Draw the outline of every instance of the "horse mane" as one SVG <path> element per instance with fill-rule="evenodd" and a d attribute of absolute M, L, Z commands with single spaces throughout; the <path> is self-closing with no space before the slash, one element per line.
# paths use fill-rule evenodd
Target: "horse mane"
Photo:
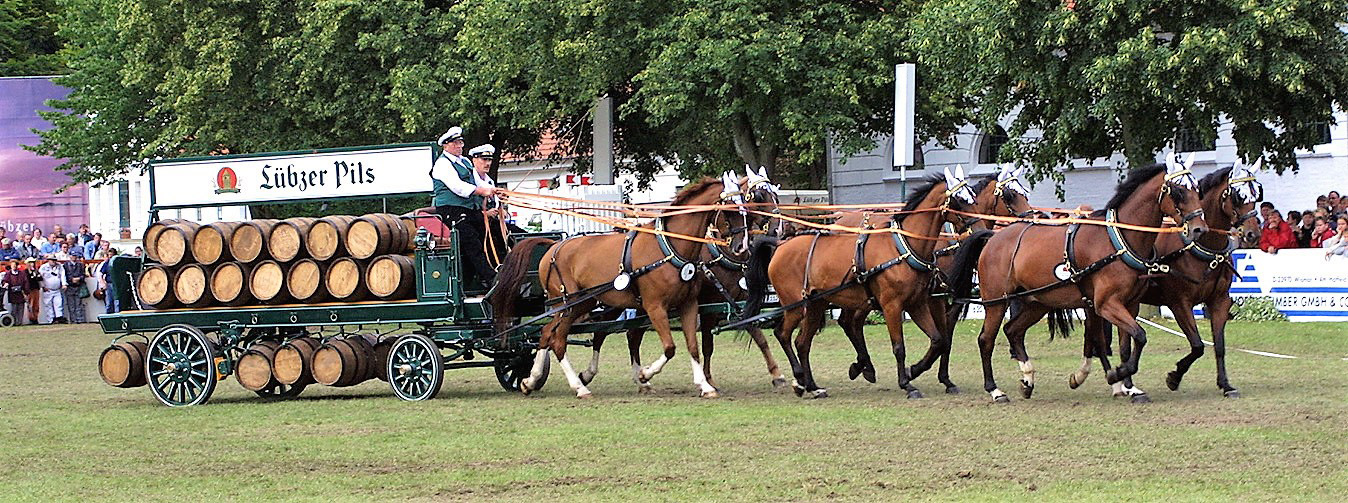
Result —
<path fill-rule="evenodd" d="M 943 173 L 934 173 L 928 175 L 921 180 L 919 185 L 914 188 L 912 193 L 906 199 L 902 212 L 894 216 L 895 221 L 901 221 L 907 215 L 918 208 L 922 201 L 926 198 L 936 185 L 945 183 L 945 178 Z"/>
<path fill-rule="evenodd" d="M 1117 187 L 1114 195 L 1106 205 L 1106 209 L 1118 209 L 1140 186 L 1159 174 L 1165 172 L 1167 168 L 1165 164 L 1161 163 L 1154 163 L 1145 167 L 1133 170 L 1129 174 Z"/>
<path fill-rule="evenodd" d="M 670 204 L 674 206 L 686 204 L 688 200 L 704 191 L 710 185 L 722 182 L 718 179 L 709 177 L 705 177 L 700 180 L 692 184 L 687 186 L 678 193 Z"/>
<path fill-rule="evenodd" d="M 971 188 L 975 194 L 981 194 L 984 189 L 992 182 L 996 179 L 997 175 L 995 174 L 980 176 L 971 186 Z"/>
<path fill-rule="evenodd" d="M 1224 183 L 1228 180 L 1232 167 L 1226 167 L 1213 172 L 1205 176 L 1199 180 L 1199 191 L 1200 197 L 1206 196 L 1208 192 Z"/>

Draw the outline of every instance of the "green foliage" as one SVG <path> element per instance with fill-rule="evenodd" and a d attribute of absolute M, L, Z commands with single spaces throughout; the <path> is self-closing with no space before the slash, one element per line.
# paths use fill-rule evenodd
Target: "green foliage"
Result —
<path fill-rule="evenodd" d="M 1254 2 L 1243 0 L 1169 0 L 1074 2 L 1074 9 L 1059 1 L 931 0 L 911 25 L 910 46 L 924 66 L 950 73 L 951 93 L 967 97 L 977 105 L 978 121 L 984 128 L 1013 112 L 1019 114 L 1007 130 L 1013 139 L 1002 150 L 1002 156 L 1035 165 L 1039 176 L 1062 176 L 1053 170 L 1075 157 L 1091 158 L 1122 150 L 1133 165 L 1148 162 L 1175 137 L 1177 130 L 1188 128 L 1210 140 L 1219 120 L 1231 122 L 1241 157 L 1248 160 L 1264 155 L 1278 171 L 1296 167 L 1295 149 L 1312 146 L 1311 123 L 1332 121 L 1332 105 L 1348 101 L 1348 37 L 1340 28 L 1348 17 L 1348 4 L 1341 1 L 1309 0 Z M 1042 138 L 1024 137 L 1032 129 L 1043 130 Z"/>
<path fill-rule="evenodd" d="M 1246 321 L 1287 321 L 1287 316 L 1277 309 L 1276 304 L 1271 297 L 1242 297 L 1233 299 L 1233 304 L 1231 308 L 1231 319 Z"/>
<path fill-rule="evenodd" d="M 57 6 L 55 0 L 7 0 L 0 4 L 0 76 L 53 75 L 64 71 L 63 61 L 58 53 L 62 40 L 57 36 L 56 17 Z"/>

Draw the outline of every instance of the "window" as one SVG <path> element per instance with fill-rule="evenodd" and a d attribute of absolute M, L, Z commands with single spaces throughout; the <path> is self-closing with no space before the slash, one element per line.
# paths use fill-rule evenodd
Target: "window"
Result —
<path fill-rule="evenodd" d="M 978 154 L 978 164 L 993 164 L 998 162 L 998 157 L 1000 149 L 1009 139 L 1005 130 L 999 126 L 994 126 L 994 129 L 990 132 L 981 133 L 981 142 Z"/>
<path fill-rule="evenodd" d="M 1175 152 L 1179 153 L 1209 151 L 1215 150 L 1215 134 L 1213 134 L 1211 139 L 1206 139 L 1198 131 L 1191 129 L 1182 129 L 1177 132 L 1175 139 Z"/>
<path fill-rule="evenodd" d="M 1326 122 L 1317 122 L 1309 125 L 1308 127 L 1313 130 L 1314 145 L 1324 145 L 1332 142 L 1331 129 L 1330 124 Z"/>
<path fill-rule="evenodd" d="M 130 188 L 128 181 L 118 181 L 117 185 L 119 208 L 119 228 L 130 228 L 130 202 L 129 198 Z"/>

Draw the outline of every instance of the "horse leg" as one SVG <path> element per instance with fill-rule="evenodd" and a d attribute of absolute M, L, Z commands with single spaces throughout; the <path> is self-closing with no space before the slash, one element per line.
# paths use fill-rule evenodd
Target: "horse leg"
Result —
<path fill-rule="evenodd" d="M 813 339 L 823 324 L 823 318 L 827 308 L 827 304 L 821 301 L 815 301 L 805 305 L 804 323 L 800 333 L 795 340 L 795 347 L 799 360 L 803 377 L 800 381 L 800 385 L 804 388 L 803 398 L 827 398 L 827 390 L 819 387 L 813 377 L 809 358 Z"/>
<path fill-rule="evenodd" d="M 706 382 L 719 391 L 719 387 L 715 385 L 711 369 L 711 360 L 714 350 L 713 330 L 720 320 L 712 315 L 700 316 L 699 325 L 702 338 L 701 350 L 703 371 L 706 377 Z"/>
<path fill-rule="evenodd" d="M 638 374 L 638 382 L 648 384 L 653 377 L 662 371 L 663 367 L 672 359 L 675 353 L 675 344 L 672 337 L 667 310 L 662 306 L 647 306 L 646 310 L 651 326 L 659 334 L 664 351 L 652 364 L 646 367 L 642 367 Z"/>
<path fill-rule="evenodd" d="M 757 326 L 752 326 L 746 329 L 762 354 L 770 376 L 773 388 L 783 388 L 787 386 L 787 382 L 782 374 L 778 364 L 775 360 L 767 341 L 762 332 Z"/>
<path fill-rule="evenodd" d="M 1129 396 L 1134 403 L 1150 402 L 1150 398 L 1146 394 L 1146 392 L 1134 386 L 1132 375 L 1123 379 L 1117 384 L 1121 386 L 1122 396 Z M 1131 343 L 1128 339 L 1121 340 L 1122 356 L 1131 359 L 1130 353 Z M 1131 316 L 1135 320 L 1139 313 L 1140 305 L 1134 305 L 1130 310 Z"/>
<path fill-rule="evenodd" d="M 1011 400 L 1004 392 L 999 389 L 995 381 L 992 363 L 992 352 L 995 347 L 996 336 L 1006 310 L 1005 302 L 985 306 L 985 318 L 978 339 L 982 368 L 985 380 L 984 387 L 995 403 L 1007 403 Z"/>
<path fill-rule="evenodd" d="M 941 330 L 945 341 L 944 350 L 940 356 L 938 371 L 938 379 L 946 388 L 946 394 L 960 394 L 960 389 L 949 377 L 948 367 L 953 344 L 953 333 L 959 320 L 962 309 L 954 305 L 947 305 L 945 311 L 944 324 Z M 930 303 L 940 303 L 945 306 L 945 302 L 937 299 L 930 299 Z"/>
<path fill-rule="evenodd" d="M 520 382 L 520 391 L 525 395 L 530 395 L 536 388 L 536 384 L 543 376 L 547 369 L 548 359 L 553 351 L 552 341 L 562 320 L 569 317 L 570 312 L 563 312 L 552 318 L 542 329 L 540 333 L 539 348 L 536 353 L 530 375 Z"/>
<path fill-rule="evenodd" d="M 1217 386 L 1222 389 L 1224 397 L 1233 398 L 1240 398 L 1240 392 L 1229 383 L 1225 363 L 1226 350 L 1225 345 L 1225 326 L 1230 317 L 1230 309 L 1232 302 L 1228 295 L 1222 295 L 1218 298 L 1212 299 L 1207 303 L 1207 313 L 1210 319 L 1217 375 Z"/>
<path fill-rule="evenodd" d="M 632 368 L 632 379 L 638 386 L 638 394 L 651 394 L 653 390 L 649 382 L 644 382 L 641 377 L 642 367 L 641 362 L 640 349 L 645 332 L 644 328 L 631 328 L 627 332 L 629 355 Z"/>
<path fill-rule="evenodd" d="M 1175 320 L 1188 341 L 1190 346 L 1190 352 L 1177 361 L 1175 370 L 1168 373 L 1166 377 L 1166 386 L 1173 391 L 1177 390 L 1185 374 L 1194 362 L 1203 355 L 1205 349 L 1192 311 L 1193 307 L 1190 303 L 1180 303 L 1182 304 L 1169 306 L 1175 316 Z"/>
<path fill-rule="evenodd" d="M 1107 381 L 1111 384 L 1120 383 L 1137 373 L 1141 355 L 1146 343 L 1145 330 L 1137 323 L 1131 310 L 1114 299 L 1108 299 L 1097 303 L 1097 310 L 1101 316 L 1114 325 L 1119 328 L 1121 340 L 1121 357 L 1122 361 L 1119 366 L 1106 372 Z M 1131 401 L 1135 403 L 1147 402 L 1151 400 L 1143 393 L 1133 393 Z M 1126 352 L 1126 358 L 1123 341 L 1125 333 L 1132 344 L 1131 350 Z M 1125 391 L 1130 393 L 1136 389 L 1125 384 Z"/>
<path fill-rule="evenodd" d="M 799 307 L 784 312 L 780 322 L 773 332 L 785 354 L 792 369 L 793 377 L 791 386 L 796 396 L 802 396 L 805 391 L 801 384 L 804 380 L 804 370 L 791 342 L 791 337 L 804 316 L 805 312 L 804 307 Z"/>
<path fill-rule="evenodd" d="M 906 356 L 902 323 L 904 309 L 901 302 L 896 300 L 887 302 L 882 301 L 882 308 L 887 328 L 890 336 L 892 351 L 897 364 L 897 374 L 898 386 L 907 393 L 908 398 L 922 398 L 921 392 L 911 384 L 911 377 L 906 366 Z"/>
<path fill-rule="evenodd" d="M 853 346 L 857 356 L 856 362 L 849 366 L 848 374 L 850 380 L 855 380 L 859 375 L 872 383 L 876 382 L 875 370 L 867 349 L 864 338 L 864 326 L 869 310 L 861 309 L 842 309 L 839 318 L 839 324 L 849 341 Z"/>
<path fill-rule="evenodd" d="M 1099 341 L 1107 336 L 1102 330 L 1103 320 L 1092 310 L 1086 310 L 1086 315 L 1083 321 L 1083 358 L 1082 365 L 1068 377 L 1069 389 L 1076 389 L 1085 382 L 1091 372 L 1092 360 L 1098 353 L 1102 359 L 1104 354 Z"/>
<path fill-rule="evenodd" d="M 588 385 L 593 379 L 597 375 L 601 348 L 605 340 L 609 333 L 595 333 L 593 337 L 592 356 L 591 360 L 587 369 L 579 373 L 579 378 L 583 384 Z"/>
<path fill-rule="evenodd" d="M 698 302 L 694 301 L 685 303 L 681 310 L 680 320 L 691 362 L 693 383 L 699 388 L 700 397 L 705 398 L 719 398 L 719 394 L 715 387 L 710 384 L 710 380 L 701 360 L 702 353 L 699 348 L 698 339 L 699 332 L 698 327 L 700 319 Z"/>
<path fill-rule="evenodd" d="M 909 312 L 916 326 L 930 338 L 930 344 L 928 350 L 921 359 L 909 368 L 910 379 L 915 379 L 931 367 L 940 356 L 946 352 L 945 344 L 947 340 L 942 329 L 943 325 L 936 320 L 944 320 L 945 315 L 944 304 L 933 306 L 931 302 L 917 302 L 910 308 Z M 936 313 L 932 311 L 933 307 L 937 309 Z"/>
<path fill-rule="evenodd" d="M 559 363 L 570 386 L 575 392 L 578 399 L 587 399 L 592 397 L 592 393 L 581 380 L 578 374 L 574 369 L 568 358 L 566 353 L 569 330 L 574 320 L 574 312 L 584 313 L 593 308 L 593 303 L 587 302 L 554 320 L 556 324 L 549 335 L 549 344 Z"/>
<path fill-rule="evenodd" d="M 1023 398 L 1028 399 L 1032 397 L 1034 388 L 1035 370 L 1032 362 L 1025 347 L 1025 337 L 1027 329 L 1037 323 L 1051 310 L 1038 303 L 1027 302 L 1022 304 L 1022 308 L 1004 325 L 1003 330 L 1009 342 L 1012 356 L 1017 362 L 1022 375 L 1020 382 L 1020 387 Z"/>

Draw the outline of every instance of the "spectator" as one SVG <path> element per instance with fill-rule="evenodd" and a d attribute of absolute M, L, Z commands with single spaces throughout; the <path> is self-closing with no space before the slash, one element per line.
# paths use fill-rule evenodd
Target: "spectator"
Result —
<path fill-rule="evenodd" d="M 62 226 L 58 224 L 57 224 L 53 226 L 53 234 L 54 232 L 57 236 L 61 236 L 63 237 L 67 235 L 64 231 Z"/>
<path fill-rule="evenodd" d="M 1270 210 L 1265 223 L 1262 229 L 1259 248 L 1268 253 L 1276 254 L 1279 249 L 1295 248 L 1297 244 L 1290 225 L 1283 221 L 1281 213 L 1276 210 Z"/>
<path fill-rule="evenodd" d="M 78 241 L 74 244 L 80 247 L 84 247 L 91 241 L 95 239 L 95 234 L 91 233 L 88 224 L 81 224 L 79 228 Z"/>
<path fill-rule="evenodd" d="M 43 259 L 52 256 L 60 250 L 61 243 L 64 239 L 63 237 L 53 232 L 44 244 L 39 247 L 39 252 Z"/>
<path fill-rule="evenodd" d="M 1297 241 L 1299 248 L 1304 248 L 1309 246 L 1310 229 L 1313 224 L 1313 217 L 1310 226 L 1303 217 L 1301 212 L 1292 209 L 1288 214 L 1287 220 L 1292 227 L 1293 233 Z"/>
<path fill-rule="evenodd" d="M 1336 232 L 1330 228 L 1326 220 L 1322 218 L 1316 218 L 1311 238 L 1311 247 L 1316 248 L 1321 248 L 1326 240 L 1336 236 Z"/>
<path fill-rule="evenodd" d="M 99 249 L 95 253 L 93 259 L 102 260 L 115 256 L 115 250 L 110 247 L 110 242 L 106 241 L 102 241 L 99 246 Z"/>
<path fill-rule="evenodd" d="M 1322 208 L 1328 209 L 1327 196 L 1323 195 L 1317 197 L 1315 206 L 1317 209 Z"/>
<path fill-rule="evenodd" d="M 1271 202 L 1265 201 L 1259 205 L 1260 218 L 1262 222 L 1267 222 L 1270 213 L 1274 211 L 1274 206 Z"/>
<path fill-rule="evenodd" d="M 1326 261 L 1332 255 L 1348 256 L 1348 232 L 1338 232 L 1332 237 L 1324 240 L 1323 246 L 1326 250 Z M 1348 216 L 1341 216 L 1337 219 L 1338 226 L 1342 229 L 1348 229 Z"/>
<path fill-rule="evenodd" d="M 6 261 L 14 260 L 19 258 L 18 250 L 14 248 L 14 243 L 8 238 L 0 239 L 0 261 Z"/>
<path fill-rule="evenodd" d="M 1331 213 L 1336 212 L 1341 202 L 1341 197 L 1339 193 L 1331 190 L 1328 194 L 1326 200 L 1326 209 Z"/>
<path fill-rule="evenodd" d="M 32 243 L 32 237 L 26 233 L 20 236 L 20 241 L 14 245 L 21 259 L 35 259 L 38 257 L 39 253 L 36 247 Z"/>
<path fill-rule="evenodd" d="M 83 242 L 81 246 L 83 249 L 83 256 L 89 259 L 93 259 L 96 253 L 100 248 L 103 242 L 101 233 L 94 233 L 89 240 Z"/>
<path fill-rule="evenodd" d="M 47 322 L 52 324 L 65 323 L 63 300 L 63 293 L 67 288 L 67 283 L 64 267 L 52 256 L 39 268 L 41 293 L 42 312 L 47 315 Z"/>
<path fill-rule="evenodd" d="M 140 246 L 136 246 L 132 255 L 134 257 L 143 257 L 144 255 L 144 251 L 142 247 Z"/>
<path fill-rule="evenodd" d="M 8 311 L 13 318 L 16 325 L 21 325 L 25 323 L 25 306 L 29 291 L 27 275 L 21 268 L 19 260 L 9 260 L 7 269 L 0 278 L 0 286 L 7 294 Z M 27 323 L 34 323 L 30 319 Z"/>
<path fill-rule="evenodd" d="M 29 243 L 39 250 L 45 245 L 47 240 L 46 236 L 40 228 L 35 228 L 31 234 L 32 238 Z"/>
<path fill-rule="evenodd" d="M 39 265 L 36 258 L 25 258 L 24 266 L 25 273 L 28 278 L 28 297 L 27 302 L 29 324 L 38 324 L 41 298 L 41 276 L 39 270 Z"/>
<path fill-rule="evenodd" d="M 106 248 L 103 253 L 107 254 L 107 258 L 101 264 L 98 271 L 100 288 L 104 290 L 105 300 L 105 310 L 106 314 L 114 314 L 120 312 L 120 302 L 117 295 L 111 268 L 112 262 L 111 258 L 116 256 L 116 249 Z"/>
<path fill-rule="evenodd" d="M 7 240 L 8 236 L 7 234 L 7 230 L 4 226 L 0 226 L 0 240 Z"/>
<path fill-rule="evenodd" d="M 63 264 L 66 281 L 66 287 L 63 293 L 64 317 L 70 323 L 85 323 L 84 298 L 89 295 L 88 289 L 84 288 L 86 275 L 85 266 L 78 254 L 83 252 L 75 252 L 68 261 Z M 62 246 L 69 248 L 68 243 Z M 77 246 L 74 250 L 80 250 Z"/>

